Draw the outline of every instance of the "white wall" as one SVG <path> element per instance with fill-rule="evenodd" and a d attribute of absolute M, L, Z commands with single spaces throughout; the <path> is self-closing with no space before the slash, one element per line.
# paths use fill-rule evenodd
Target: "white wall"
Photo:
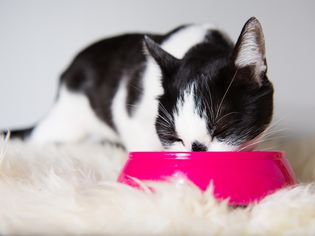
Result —
<path fill-rule="evenodd" d="M 145 0 L 135 0 L 131 1 L 123 0 L 94 1 L 82 0 L 53 1 L 31 0 L 0 0 L 0 128 L 25 126 L 34 123 L 44 115 L 52 104 L 55 96 L 57 86 L 58 76 L 69 63 L 71 59 L 81 48 L 98 39 L 122 32 L 139 31 L 165 32 L 180 24 L 194 22 L 211 22 L 223 27 L 235 41 L 242 27 L 248 17 L 255 16 L 262 22 L 265 34 L 267 50 L 267 58 L 269 66 L 269 77 L 274 83 L 276 90 L 276 120 L 281 120 L 279 127 L 285 127 L 293 134 L 308 134 L 315 131 L 314 121 L 315 117 L 315 62 L 314 58 L 315 52 L 315 1 L 256 1 L 252 0 L 242 1 L 225 1 Z"/>

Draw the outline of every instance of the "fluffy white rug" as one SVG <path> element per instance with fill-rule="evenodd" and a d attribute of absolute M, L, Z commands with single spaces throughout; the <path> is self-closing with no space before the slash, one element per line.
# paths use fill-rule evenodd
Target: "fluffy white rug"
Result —
<path fill-rule="evenodd" d="M 285 149 L 299 179 L 304 183 L 294 188 L 281 190 L 266 198 L 258 204 L 243 208 L 233 209 L 227 206 L 226 202 L 216 202 L 211 193 L 211 188 L 204 194 L 188 183 L 180 184 L 175 180 L 171 183 L 155 184 L 156 193 L 139 191 L 115 182 L 119 171 L 126 159 L 126 153 L 119 148 L 103 145 L 89 144 L 73 146 L 48 146 L 40 148 L 17 142 L 0 142 L 0 235 L 25 234 L 31 235 L 38 234 L 84 234 L 129 235 L 315 235 L 315 187 L 311 183 L 315 178 L 315 139 L 308 139 L 295 143 L 278 143 L 275 147 Z"/>

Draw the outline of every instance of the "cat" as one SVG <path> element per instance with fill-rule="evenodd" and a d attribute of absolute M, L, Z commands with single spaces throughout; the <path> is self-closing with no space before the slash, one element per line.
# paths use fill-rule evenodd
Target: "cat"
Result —
<path fill-rule="evenodd" d="M 181 151 L 228 151 L 241 150 L 249 146 L 261 135 L 271 122 L 273 111 L 273 87 L 267 76 L 267 68 L 264 37 L 261 25 L 257 19 L 252 17 L 245 24 L 235 45 L 223 32 L 209 25 L 187 25 L 181 26 L 164 35 L 152 34 L 126 34 L 96 42 L 79 53 L 68 68 L 61 76 L 56 102 L 48 114 L 36 125 L 30 129 L 11 131 L 12 137 L 18 137 L 36 144 L 77 142 L 88 139 L 101 140 L 122 144 L 128 151 L 158 151 L 162 150 Z"/>

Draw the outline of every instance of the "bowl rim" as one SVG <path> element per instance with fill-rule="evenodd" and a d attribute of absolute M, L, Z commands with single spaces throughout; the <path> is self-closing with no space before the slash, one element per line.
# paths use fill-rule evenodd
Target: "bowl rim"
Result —
<path fill-rule="evenodd" d="M 233 159 L 231 160 L 240 159 L 247 159 L 251 160 L 264 159 L 274 159 L 272 160 L 282 159 L 286 156 L 284 151 L 222 151 L 200 152 L 187 152 L 179 151 L 181 152 L 171 151 L 163 151 L 159 152 L 151 151 L 135 151 L 133 152 L 129 152 L 128 155 L 130 159 L 154 159 L 158 158 L 163 159 L 183 159 L 187 160 L 194 159 L 210 158 L 209 155 L 211 156 L 211 159 Z"/>

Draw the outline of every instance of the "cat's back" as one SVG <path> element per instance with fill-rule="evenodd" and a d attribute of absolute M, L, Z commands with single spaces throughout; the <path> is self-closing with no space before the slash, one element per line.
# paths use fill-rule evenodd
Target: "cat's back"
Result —
<path fill-rule="evenodd" d="M 134 73 L 144 61 L 145 57 L 143 53 L 143 43 L 142 45 L 143 34 L 125 34 L 113 37 L 107 38 L 92 44 L 81 51 L 74 59 L 66 71 L 61 75 L 61 83 L 65 83 L 67 87 L 73 90 L 78 90 L 86 92 L 103 83 L 110 80 L 116 80 L 121 77 L 124 72 L 129 74 Z"/>

